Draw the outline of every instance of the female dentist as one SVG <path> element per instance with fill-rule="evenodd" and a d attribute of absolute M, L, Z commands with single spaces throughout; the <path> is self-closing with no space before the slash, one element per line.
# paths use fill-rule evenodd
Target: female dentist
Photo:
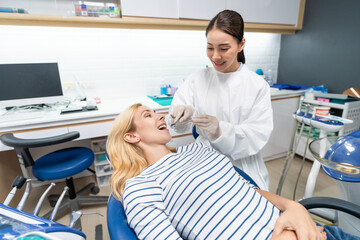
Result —
<path fill-rule="evenodd" d="M 169 122 L 176 132 L 186 131 L 191 125 L 191 121 L 196 125 L 199 136 L 196 141 L 201 142 L 213 147 L 218 151 L 228 156 L 233 164 L 241 169 L 251 176 L 261 189 L 269 191 L 269 175 L 260 152 L 270 137 L 273 127 L 273 118 L 270 94 L 270 88 L 266 81 L 255 73 L 249 70 L 245 64 L 244 50 L 245 45 L 244 32 L 244 23 L 241 15 L 234 11 L 224 10 L 216 15 L 210 22 L 206 30 L 207 44 L 207 55 L 212 63 L 214 68 L 207 68 L 191 74 L 179 88 L 174 97 L 172 103 Z"/>

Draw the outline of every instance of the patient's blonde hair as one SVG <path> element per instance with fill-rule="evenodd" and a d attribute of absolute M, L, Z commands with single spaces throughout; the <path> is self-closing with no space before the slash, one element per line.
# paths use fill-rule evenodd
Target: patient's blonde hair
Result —
<path fill-rule="evenodd" d="M 134 104 L 120 114 L 115 120 L 107 140 L 107 152 L 109 156 L 111 165 L 114 171 L 110 179 L 111 186 L 112 190 L 116 197 L 120 200 L 125 186 L 126 180 L 136 176 L 140 174 L 144 168 L 146 168 L 148 164 L 146 160 L 142 150 L 134 144 L 129 143 L 124 140 L 124 134 L 135 131 L 136 127 L 133 121 L 136 110 L 143 105 L 139 104 Z"/>

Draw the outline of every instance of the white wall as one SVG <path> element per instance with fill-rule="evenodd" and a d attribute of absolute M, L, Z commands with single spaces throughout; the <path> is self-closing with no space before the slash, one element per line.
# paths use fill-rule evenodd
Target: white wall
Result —
<path fill-rule="evenodd" d="M 162 81 L 174 85 L 178 85 L 191 73 L 206 66 L 211 65 L 206 55 L 206 39 L 203 31 L 155 30 L 143 30 L 84 28 L 36 27 L 12 26 L 0 26 L 0 63 L 11 63 L 58 62 L 62 83 L 73 82 L 75 78 L 85 87 L 85 91 L 90 95 L 104 97 L 113 97 L 137 95 L 154 95 L 159 93 L 159 87 Z M 246 41 L 245 53 L 247 66 L 254 71 L 258 68 L 265 70 L 270 68 L 277 75 L 280 45 L 280 34 L 245 33 Z"/>

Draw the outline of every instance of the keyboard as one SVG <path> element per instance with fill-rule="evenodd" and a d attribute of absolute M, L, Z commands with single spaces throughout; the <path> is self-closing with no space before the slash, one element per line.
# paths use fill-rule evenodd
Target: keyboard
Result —
<path fill-rule="evenodd" d="M 13 122 L 17 121 L 21 121 L 33 119 L 40 118 L 44 117 L 45 113 L 46 112 L 40 111 L 33 111 L 31 112 L 16 112 L 6 113 L 2 115 L 0 115 L 0 123 Z"/>

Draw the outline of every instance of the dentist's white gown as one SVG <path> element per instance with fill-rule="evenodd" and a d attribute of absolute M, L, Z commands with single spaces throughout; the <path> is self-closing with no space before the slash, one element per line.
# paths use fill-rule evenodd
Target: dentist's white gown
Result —
<path fill-rule="evenodd" d="M 194 107 L 195 111 L 194 115 L 200 115 L 205 114 L 214 116 L 218 119 L 221 130 L 221 136 L 215 140 L 210 140 L 206 132 L 198 128 L 197 129 L 199 136 L 196 141 L 201 142 L 214 148 L 218 151 L 228 156 L 233 164 L 241 169 L 251 177 L 259 186 L 263 190 L 269 190 L 269 177 L 267 169 L 261 156 L 260 151 L 267 142 L 271 134 L 273 127 L 273 118 L 270 93 L 270 88 L 266 81 L 243 65 L 239 72 L 225 73 L 218 72 L 213 68 L 207 68 L 192 74 L 185 81 L 179 88 L 174 97 L 172 103 L 172 107 L 179 105 L 190 105 Z M 178 126 L 176 132 L 190 130 L 185 127 Z"/>

